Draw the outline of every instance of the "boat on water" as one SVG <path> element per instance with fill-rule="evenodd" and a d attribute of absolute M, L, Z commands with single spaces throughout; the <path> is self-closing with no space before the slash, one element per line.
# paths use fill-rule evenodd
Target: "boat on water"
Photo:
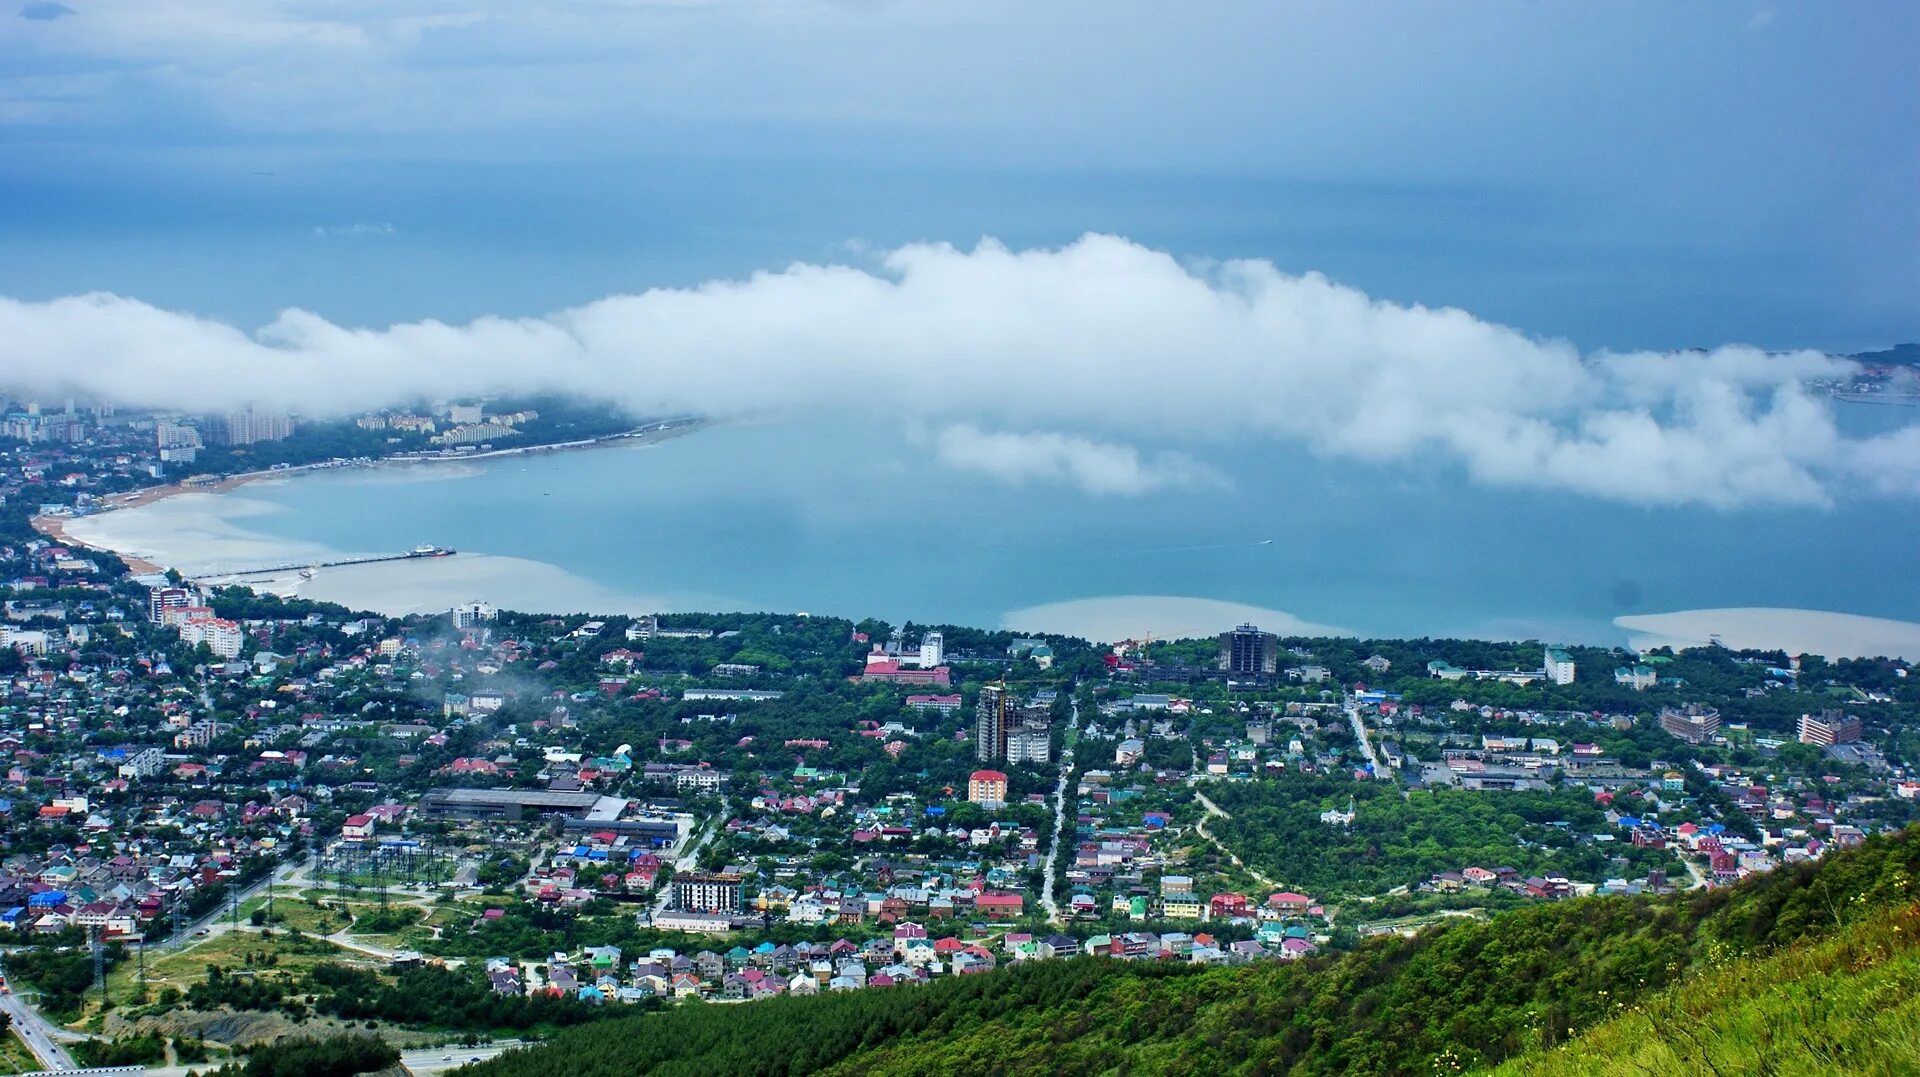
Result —
<path fill-rule="evenodd" d="M 317 570 L 313 567 L 308 567 L 300 570 L 298 575 L 304 580 L 312 580 L 317 574 Z"/>
<path fill-rule="evenodd" d="M 452 548 L 433 545 L 423 544 L 413 548 L 408 552 L 407 557 L 441 557 L 453 555 L 456 551 Z"/>

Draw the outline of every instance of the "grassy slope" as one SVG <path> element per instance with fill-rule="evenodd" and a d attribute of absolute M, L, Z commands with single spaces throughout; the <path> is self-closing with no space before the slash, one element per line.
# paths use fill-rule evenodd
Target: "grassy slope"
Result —
<path fill-rule="evenodd" d="M 1322 960 L 1207 971 L 1086 961 L 1054 962 L 912 988 L 724 1006 L 691 1006 L 564 1033 L 543 1049 L 504 1056 L 478 1072 L 509 1077 L 591 1077 L 638 1072 L 799 1074 L 825 1070 L 846 1074 L 1183 1073 L 1389 1074 L 1486 1066 L 1556 1048 L 1690 976 L 1714 976 L 1733 960 L 1762 961 L 1796 943 L 1812 946 L 1920 899 L 1920 828 L 1806 867 L 1784 869 L 1731 890 L 1696 892 L 1663 900 L 1605 898 L 1530 906 L 1481 923 L 1458 923 L 1409 939 L 1372 939 L 1352 954 Z"/>
<path fill-rule="evenodd" d="M 1559 1049 L 1532 1052 L 1495 1069 L 1496 1077 L 1573 1077 L 1579 1075 L 1641 1074 L 1658 1077 L 1704 1074 L 1920 1074 L 1920 906 L 1908 906 L 1850 925 L 1838 935 L 1795 947 L 1769 958 L 1732 960 L 1709 967 L 1694 978 L 1639 1005 L 1621 1007 L 1623 1015 L 1593 1029 Z"/>

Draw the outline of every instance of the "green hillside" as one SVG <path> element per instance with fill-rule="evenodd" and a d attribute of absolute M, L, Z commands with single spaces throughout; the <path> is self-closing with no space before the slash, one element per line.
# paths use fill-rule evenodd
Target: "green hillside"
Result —
<path fill-rule="evenodd" d="M 1811 938 L 1771 957 L 1730 960 L 1642 1003 L 1621 1006 L 1622 1016 L 1591 1029 L 1560 1049 L 1531 1052 L 1497 1068 L 1496 1077 L 1567 1077 L 1632 1073 L 1661 1077 L 1703 1074 L 1920 1074 L 1920 907 L 1910 906 L 1866 917 L 1831 936 Z"/>
<path fill-rule="evenodd" d="M 1865 947 L 1898 924 L 1889 918 L 1920 901 L 1920 829 L 1805 866 L 1784 869 L 1727 890 L 1692 892 L 1663 899 L 1597 898 L 1531 906 L 1486 921 L 1455 923 L 1415 937 L 1371 940 L 1352 953 L 1291 964 L 1267 963 L 1228 969 L 1086 960 L 1045 962 L 927 985 L 730 1005 L 692 1005 L 568 1031 L 541 1048 L 511 1053 L 463 1072 L 479 1075 L 586 1077 L 644 1072 L 667 1074 L 1217 1073 L 1386 1074 L 1477 1069 L 1510 1060 L 1545 1073 L 1591 1049 L 1579 1034 L 1630 1036 L 1636 1006 L 1695 1005 L 1700 997 L 1733 999 L 1739 972 L 1777 962 L 1832 960 L 1852 971 L 1845 950 L 1823 959 L 1828 945 Z M 1836 981 L 1865 996 L 1901 982 L 1902 958 Z M 1793 1000 L 1741 999 L 1754 1013 L 1791 1019 Z M 1806 997 L 1839 1003 L 1817 978 Z M 1728 1038 L 1740 1036 L 1738 1013 L 1728 1012 Z M 1605 1048 L 1591 1048 L 1602 1069 Z"/>

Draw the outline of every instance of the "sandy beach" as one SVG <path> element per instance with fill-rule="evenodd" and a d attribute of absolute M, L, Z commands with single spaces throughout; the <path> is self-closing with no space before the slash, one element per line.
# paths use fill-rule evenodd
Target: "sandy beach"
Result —
<path fill-rule="evenodd" d="M 1735 649 L 1779 649 L 1791 654 L 1811 653 L 1833 658 L 1888 656 L 1920 661 L 1920 623 L 1814 610 L 1766 608 L 1722 608 L 1617 617 L 1614 624 L 1632 633 L 1631 646 L 1641 650 L 1664 646 L 1681 649 L 1708 645 L 1716 635 L 1725 646 Z"/>
<path fill-rule="evenodd" d="M 239 474 L 214 481 L 196 482 L 181 481 L 108 496 L 99 500 L 99 507 L 85 516 L 48 515 L 31 518 L 31 527 L 58 543 L 113 554 L 120 557 L 134 574 L 162 574 L 169 567 L 105 543 L 75 534 L 71 525 L 111 512 L 141 507 L 186 493 L 216 494 L 235 490 L 248 483 L 272 476 L 284 476 L 297 469 L 283 469 L 278 471 L 262 471 Z"/>
<path fill-rule="evenodd" d="M 93 511 L 83 516 L 51 515 L 33 517 L 30 526 L 57 543 L 118 555 L 135 575 L 160 574 L 181 565 L 165 563 L 179 558 L 157 558 L 127 542 L 116 528 L 96 526 L 106 514 L 145 507 L 186 494 L 225 494 L 263 479 L 284 479 L 311 472 L 337 470 L 343 467 L 382 468 L 442 467 L 475 461 L 625 444 L 650 444 L 695 432 L 710 424 L 707 419 L 673 419 L 648 425 L 615 435 L 565 442 L 536 444 L 455 455 L 407 456 L 356 464 L 326 462 L 248 472 L 219 478 L 194 477 L 101 498 Z M 284 580 L 264 576 L 248 585 L 288 594 Z M 321 560 L 339 556 L 336 550 L 315 554 L 304 552 L 285 560 Z"/>
<path fill-rule="evenodd" d="M 1038 605 L 1008 612 L 1002 619 L 1002 627 L 1012 630 L 1066 635 L 1104 642 L 1142 638 L 1148 634 L 1161 639 L 1209 637 L 1239 624 L 1251 623 L 1266 631 L 1295 636 L 1352 636 L 1356 633 L 1344 628 L 1312 623 L 1282 611 L 1218 600 L 1192 597 L 1135 595 L 1102 597 Z"/>

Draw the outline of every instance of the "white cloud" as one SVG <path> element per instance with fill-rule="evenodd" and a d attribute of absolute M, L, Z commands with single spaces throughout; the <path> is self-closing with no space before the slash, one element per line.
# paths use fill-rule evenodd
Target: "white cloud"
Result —
<path fill-rule="evenodd" d="M 1136 447 L 1055 433 L 990 433 L 963 422 L 943 429 L 935 440 L 939 459 L 950 466 L 981 473 L 1018 485 L 1032 481 L 1068 482 L 1092 494 L 1133 496 L 1168 487 L 1227 486 L 1220 474 L 1181 453 L 1166 452 L 1144 460 Z"/>
<path fill-rule="evenodd" d="M 461 326 L 429 321 L 358 330 L 294 309 L 255 333 L 105 293 L 34 302 L 0 298 L 0 383 L 28 392 L 196 410 L 244 402 L 329 415 L 422 397 L 549 389 L 614 401 L 638 413 L 689 411 L 727 418 L 796 408 L 861 407 L 942 428 L 943 456 L 1009 478 L 1069 480 L 1116 494 L 1195 480 L 1205 473 L 1173 456 L 1142 458 L 1127 443 L 1181 444 L 1200 460 L 1243 436 L 1302 442 L 1319 453 L 1375 461 L 1452 460 L 1479 481 L 1645 503 L 1822 503 L 1843 483 L 1920 495 L 1920 437 L 1911 430 L 1862 440 L 1842 435 L 1828 406 L 1799 387 L 1805 377 L 1844 370 L 1845 363 L 1810 351 L 1773 356 L 1743 345 L 1702 352 L 1581 355 L 1566 342 L 1538 340 L 1462 311 L 1385 303 L 1316 275 L 1287 276 L 1262 260 L 1198 269 L 1117 237 L 1092 235 L 1063 248 L 1014 251 L 987 240 L 970 252 L 932 243 L 892 250 L 875 271 L 806 263 L 748 278 L 610 297 L 541 318 L 483 318 Z"/>

